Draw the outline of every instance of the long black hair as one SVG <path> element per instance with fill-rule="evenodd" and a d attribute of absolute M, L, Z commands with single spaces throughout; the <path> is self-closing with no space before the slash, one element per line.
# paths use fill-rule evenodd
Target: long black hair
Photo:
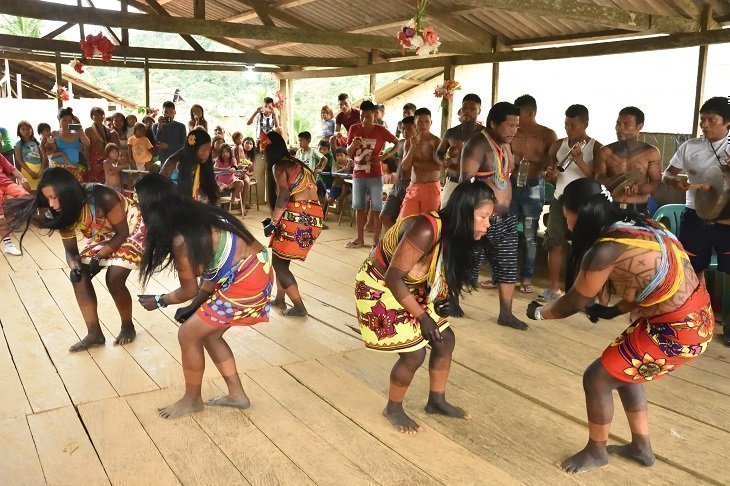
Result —
<path fill-rule="evenodd" d="M 15 231 L 23 230 L 20 240 L 21 249 L 23 239 L 31 223 L 43 229 L 56 230 L 70 228 L 78 221 L 87 198 L 86 192 L 76 178 L 66 169 L 59 167 L 53 167 L 46 170 L 40 178 L 35 196 L 29 196 L 4 200 L 3 206 L 5 214 L 5 233 L 3 237 Z M 60 211 L 51 210 L 47 197 L 43 194 L 43 189 L 49 186 L 53 187 L 54 192 L 60 204 Z M 39 208 L 44 210 L 49 208 L 49 213 L 37 216 Z"/>
<path fill-rule="evenodd" d="M 140 266 L 140 280 L 146 284 L 154 272 L 169 267 L 174 261 L 172 254 L 174 238 L 179 235 L 184 238 L 187 254 L 193 267 L 198 271 L 210 264 L 215 252 L 212 246 L 211 229 L 216 228 L 233 233 L 250 245 L 257 241 L 240 221 L 229 213 L 215 206 L 201 203 L 188 196 L 181 194 L 170 180 L 158 174 L 148 174 L 140 179 L 135 186 L 143 219 L 146 225 L 146 233 L 144 251 Z"/>
<path fill-rule="evenodd" d="M 207 196 L 208 201 L 211 205 L 215 205 L 219 197 L 218 188 L 215 178 L 212 156 L 212 150 L 207 160 L 199 163 L 197 159 L 197 153 L 199 148 L 203 145 L 212 141 L 208 133 L 201 129 L 196 129 L 189 133 L 182 148 L 171 156 L 177 158 L 179 163 L 178 166 L 179 175 L 178 182 L 178 188 L 182 194 L 192 197 L 194 172 L 195 166 L 200 165 L 200 191 Z"/>
<path fill-rule="evenodd" d="M 267 197 L 269 201 L 270 208 L 274 210 L 276 204 L 277 194 L 277 186 L 274 171 L 273 169 L 275 165 L 283 160 L 287 160 L 294 164 L 298 164 L 305 170 L 312 171 L 307 165 L 290 155 L 285 141 L 281 135 L 275 131 L 271 131 L 266 134 L 270 142 L 265 148 L 267 167 Z"/>
<path fill-rule="evenodd" d="M 472 182 L 463 182 L 456 187 L 447 204 L 439 213 L 442 221 L 442 230 L 441 239 L 443 250 L 443 263 L 450 296 L 455 299 L 465 290 L 472 290 L 475 286 L 469 277 L 474 264 L 473 248 L 481 243 L 474 239 L 474 210 L 479 206 L 487 202 L 495 203 L 496 199 L 493 190 L 483 181 L 476 180 Z"/>
<path fill-rule="evenodd" d="M 654 226 L 648 218 L 633 211 L 621 210 L 613 205 L 610 193 L 605 186 L 594 180 L 586 178 L 580 178 L 568 184 L 559 199 L 562 207 L 578 215 L 572 231 L 572 239 L 570 256 L 566 272 L 566 290 L 571 287 L 577 276 L 583 257 L 599 238 L 603 232 L 616 222 L 632 222 L 639 226 Z"/>

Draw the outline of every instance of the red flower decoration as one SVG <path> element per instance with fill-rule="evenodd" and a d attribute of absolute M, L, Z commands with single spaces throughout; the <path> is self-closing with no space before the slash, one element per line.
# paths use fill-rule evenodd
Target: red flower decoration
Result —
<path fill-rule="evenodd" d="M 394 336 L 396 334 L 395 325 L 398 322 L 397 317 L 397 312 L 394 310 L 388 310 L 381 301 L 378 301 L 375 306 L 372 307 L 371 311 L 364 316 L 367 320 L 367 325 L 376 335 L 380 339 Z"/>
<path fill-rule="evenodd" d="M 85 58 L 90 59 L 94 58 L 95 56 L 99 56 L 104 62 L 108 62 L 112 59 L 112 54 L 116 47 L 111 41 L 100 32 L 95 35 L 88 34 L 85 39 L 80 41 L 80 47 Z"/>

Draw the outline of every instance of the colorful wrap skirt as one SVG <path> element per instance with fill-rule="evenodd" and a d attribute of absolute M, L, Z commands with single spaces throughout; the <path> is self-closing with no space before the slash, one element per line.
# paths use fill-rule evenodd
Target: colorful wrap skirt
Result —
<path fill-rule="evenodd" d="M 407 311 L 402 307 L 386 284 L 384 278 L 368 258 L 358 272 L 355 284 L 355 297 L 361 336 L 367 348 L 382 352 L 399 353 L 415 351 L 425 347 L 429 343 L 422 335 L 419 322 Z M 426 282 L 407 286 L 417 301 L 438 325 L 441 332 L 450 326 L 447 319 L 436 314 L 433 303 L 428 301 L 429 290 Z"/>
<path fill-rule="evenodd" d="M 108 257 L 100 261 L 100 265 L 104 267 L 111 266 L 117 266 L 126 268 L 132 270 L 138 268 L 144 251 L 145 227 L 139 208 L 136 204 L 129 204 L 126 211 L 127 221 L 129 228 L 129 235 L 125 241 Z M 99 230 L 89 234 L 83 248 L 80 252 L 81 262 L 87 264 L 94 255 L 116 235 L 113 231 L 103 230 Z"/>
<path fill-rule="evenodd" d="M 257 254 L 252 255 L 233 265 L 229 271 L 217 279 L 217 285 L 213 293 L 196 311 L 197 315 L 208 324 L 225 327 L 238 325 L 243 326 L 251 325 L 263 322 L 268 322 L 269 318 L 271 294 L 273 287 L 273 272 L 271 266 L 271 260 L 267 249 Z"/>
<path fill-rule="evenodd" d="M 715 321 L 708 292 L 701 284 L 681 307 L 673 312 L 649 318 L 641 318 L 632 323 L 603 353 L 600 359 L 606 370 L 616 379 L 630 383 L 638 383 L 655 380 L 702 354 L 712 338 Z"/>
<path fill-rule="evenodd" d="M 323 228 L 323 210 L 319 201 L 290 201 L 279 223 L 278 227 L 271 238 L 270 245 L 274 254 L 280 258 L 287 260 L 305 260 L 307 255 Z"/>
<path fill-rule="evenodd" d="M 76 179 L 81 183 L 84 178 L 84 174 L 86 170 L 84 166 L 80 164 L 74 165 L 62 163 L 58 163 L 51 160 L 50 167 L 60 167 L 65 169 L 72 173 Z"/>

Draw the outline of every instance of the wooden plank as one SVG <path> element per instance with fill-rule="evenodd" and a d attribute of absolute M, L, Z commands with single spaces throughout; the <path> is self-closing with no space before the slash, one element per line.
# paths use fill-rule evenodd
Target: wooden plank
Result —
<path fill-rule="evenodd" d="M 45 480 L 34 442 L 25 416 L 0 419 L 0 429 L 2 433 L 4 444 L 13 446 L 3 448 L 0 458 L 0 470 L 6 478 L 17 484 L 44 484 Z"/>
<path fill-rule="evenodd" d="M 314 485 L 311 479 L 252 423 L 242 411 L 226 407 L 207 407 L 193 417 L 200 426 L 215 442 L 238 469 L 252 485 L 263 486 L 274 485 Z M 225 385 L 221 385 L 220 393 L 224 394 L 226 389 Z M 236 434 L 231 434 L 231 430 L 235 430 Z"/>
<path fill-rule="evenodd" d="M 33 412 L 27 398 L 19 375 L 14 364 L 13 357 L 8 347 L 2 327 L 0 327 L 0 419 L 5 418 L 22 416 Z"/>
<path fill-rule="evenodd" d="M 401 457 L 371 435 L 367 429 L 363 430 L 302 385 L 279 367 L 248 373 L 249 377 L 254 381 L 297 418 L 344 455 L 354 464 L 369 475 L 380 484 L 395 484 L 430 485 L 439 483 L 413 465 L 408 458 Z"/>
<path fill-rule="evenodd" d="M 45 245 L 34 232 L 28 231 L 25 236 L 23 242 L 23 250 L 29 254 L 35 262 L 38 267 L 43 270 L 50 269 L 66 268 L 67 264 L 65 260 L 60 258 Z"/>
<path fill-rule="evenodd" d="M 3 252 L 2 253 L 11 271 L 15 272 L 24 271 L 37 271 L 39 268 L 32 256 L 27 252 L 24 251 L 22 255 L 20 256 L 9 255 Z M 20 235 L 11 235 L 11 238 L 17 248 L 21 248 L 17 237 Z"/>
<path fill-rule="evenodd" d="M 47 484 L 51 485 L 62 484 L 109 484 L 109 481 L 79 418 L 74 408 L 70 406 L 28 416 L 28 421 L 43 470 Z"/>
<path fill-rule="evenodd" d="M 107 340 L 106 345 L 92 348 L 89 351 L 94 360 L 119 395 L 124 395 L 154 390 L 159 388 L 142 368 L 134 360 L 123 346 L 114 346 L 113 341 L 117 332 L 116 323 L 120 321 L 116 308 L 105 289 L 97 289 L 98 310 L 100 314 L 100 324 Z M 47 288 L 55 289 L 52 297 L 67 319 L 77 330 L 80 336 L 85 332 L 86 327 L 71 286 L 64 272 L 57 270 L 41 271 L 41 276 Z M 110 315 L 114 315 L 114 324 L 110 324 Z M 106 320 L 102 319 L 102 313 L 106 316 Z"/>
<path fill-rule="evenodd" d="M 180 484 L 171 470 L 127 403 L 122 397 L 80 405 L 78 411 L 107 475 L 113 484 L 142 484 L 169 485 Z"/>
<path fill-rule="evenodd" d="M 159 417 L 158 408 L 172 403 L 179 398 L 182 393 L 179 387 L 175 389 L 167 389 L 125 397 L 137 418 L 179 481 L 184 484 L 210 484 L 213 477 L 216 484 L 249 484 L 216 444 L 200 427 L 190 415 L 172 420 L 166 420 Z M 204 396 L 213 396 L 214 391 L 209 383 L 204 382 Z"/>
<path fill-rule="evenodd" d="M 46 5 L 46 3 L 35 0 L 5 0 L 0 6 L 0 13 L 49 20 L 94 24 L 101 24 L 111 27 L 195 35 L 278 41 L 287 41 L 311 44 L 349 47 L 393 49 L 393 39 L 388 36 L 379 36 L 364 34 L 354 34 L 330 31 L 296 29 L 208 20 L 173 17 L 165 18 L 165 22 L 160 22 L 158 16 L 151 15 L 82 8 L 57 4 Z M 465 43 L 444 41 L 439 48 L 444 52 L 485 52 L 482 48 Z"/>
<path fill-rule="evenodd" d="M 0 275 L 0 293 L 3 297 L 3 304 L 0 308 L 0 319 L 5 338 L 12 354 L 12 359 L 22 384 L 23 395 L 7 391 L 9 386 L 13 383 L 6 378 L 2 380 L 4 392 L 0 392 L 0 400 L 8 396 L 18 403 L 22 402 L 21 396 L 26 397 L 34 413 L 71 404 L 70 398 L 53 363 L 30 318 L 25 311 L 23 304 L 19 298 L 9 277 L 5 275 Z"/>
<path fill-rule="evenodd" d="M 247 378 L 243 383 L 252 405 L 246 412 L 247 417 L 292 461 L 316 484 L 329 485 L 362 485 L 374 483 L 370 477 L 324 439 L 309 428 L 288 411 L 258 385 Z"/>
<path fill-rule="evenodd" d="M 484 484 L 485 477 L 496 484 L 515 484 L 520 483 L 514 477 L 435 431 L 430 429 L 411 437 L 406 438 L 382 417 L 383 397 L 354 378 L 345 374 L 336 375 L 320 363 L 310 361 L 284 366 L 285 370 L 300 382 L 360 426 L 368 431 L 396 453 L 408 458 L 419 468 L 437 480 L 449 484 Z M 432 460 L 431 454 L 423 454 L 423 451 L 438 451 L 438 460 Z"/>
<path fill-rule="evenodd" d="M 70 353 L 68 347 L 78 341 L 79 337 L 72 328 L 49 294 L 40 278 L 37 274 L 24 273 L 11 275 L 16 290 L 36 328 L 73 402 L 77 404 L 118 396 L 116 392 L 88 352 Z"/>

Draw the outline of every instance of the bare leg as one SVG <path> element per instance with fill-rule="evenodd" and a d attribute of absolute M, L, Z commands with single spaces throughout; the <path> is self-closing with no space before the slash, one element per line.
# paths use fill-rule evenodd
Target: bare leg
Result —
<path fill-rule="evenodd" d="M 357 235 L 355 239 L 350 242 L 351 244 L 364 245 L 364 228 L 366 223 L 367 213 L 366 209 L 356 210 L 356 225 Z"/>
<path fill-rule="evenodd" d="M 87 328 L 87 334 L 82 340 L 70 347 L 69 351 L 74 352 L 82 351 L 94 346 L 105 344 L 105 339 L 99 323 L 97 309 L 97 299 L 88 270 L 88 265 L 82 265 L 82 277 L 80 282 L 72 283 L 76 299 L 78 304 Z"/>
<path fill-rule="evenodd" d="M 181 347 L 183 372 L 185 380 L 185 392 L 182 398 L 173 404 L 159 409 L 160 416 L 164 418 L 176 418 L 194 412 L 202 410 L 204 406 L 201 394 L 202 380 L 205 368 L 204 349 L 204 342 L 212 335 L 219 330 L 204 322 L 195 313 L 187 321 L 180 326 L 178 333 L 178 339 Z"/>
<path fill-rule="evenodd" d="M 241 200 L 241 194 L 244 189 L 244 184 L 243 182 L 239 180 L 235 180 L 231 185 L 232 193 L 232 201 L 236 202 Z M 246 202 L 245 200 L 244 203 Z"/>
<path fill-rule="evenodd" d="M 381 227 L 381 222 L 379 217 L 379 213 L 371 210 L 370 213 L 373 229 L 373 246 L 377 245 L 380 241 Z"/>
<path fill-rule="evenodd" d="M 294 306 L 290 309 L 284 310 L 283 315 L 288 316 L 306 316 L 307 312 L 300 295 L 295 278 L 290 269 L 290 260 L 285 260 L 275 255 L 273 257 L 273 264 L 277 278 L 277 284 L 289 298 Z M 276 301 L 283 294 L 278 293 Z"/>
<path fill-rule="evenodd" d="M 580 473 L 596 468 L 605 466 L 608 462 L 606 447 L 610 426 L 614 412 L 612 390 L 625 384 L 609 375 L 599 360 L 595 360 L 586 370 L 583 377 L 583 384 L 586 397 L 586 402 L 589 425 L 589 440 L 584 449 L 562 462 L 559 466 L 568 473 Z"/>
<path fill-rule="evenodd" d="M 250 401 L 245 393 L 239 376 L 237 370 L 234 356 L 229 346 L 223 338 L 223 335 L 229 328 L 223 328 L 207 338 L 204 343 L 205 348 L 223 377 L 228 387 L 228 395 L 217 397 L 206 402 L 210 406 L 228 406 L 243 409 L 250 407 Z"/>
<path fill-rule="evenodd" d="M 126 281 L 131 271 L 123 267 L 113 266 L 107 268 L 106 275 L 106 281 L 107 287 L 114 301 L 120 315 L 121 321 L 121 327 L 120 332 L 113 344 L 123 345 L 130 343 L 135 339 L 136 333 L 132 319 L 132 301 L 130 293 L 126 285 Z"/>
<path fill-rule="evenodd" d="M 560 275 L 563 263 L 563 249 L 562 245 L 555 245 L 549 249 L 548 256 L 548 267 L 550 286 L 550 291 L 554 294 L 558 294 L 561 292 L 560 285 Z"/>
<path fill-rule="evenodd" d="M 652 450 L 648 426 L 648 405 L 643 384 L 627 384 L 617 388 L 625 411 L 632 434 L 632 440 L 630 444 L 624 445 L 612 445 L 607 447 L 607 453 L 628 458 L 648 467 L 652 466 L 655 462 L 655 457 Z"/>
<path fill-rule="evenodd" d="M 445 399 L 445 392 L 452 359 L 452 355 L 455 344 L 455 335 L 451 329 L 447 328 L 441 335 L 443 339 L 441 342 L 431 342 L 432 349 L 429 361 L 430 390 L 427 404 L 425 408 L 426 412 L 432 414 L 441 414 L 446 416 L 467 419 L 472 417 L 461 408 L 449 404 Z"/>
<path fill-rule="evenodd" d="M 277 293 L 275 299 L 271 302 L 271 306 L 282 310 L 286 310 L 286 306 L 285 299 L 286 293 L 279 280 L 278 272 L 276 275 Z"/>
<path fill-rule="evenodd" d="M 500 310 L 497 322 L 500 325 L 520 330 L 526 330 L 530 327 L 513 315 L 512 306 L 514 290 L 514 283 L 498 283 L 499 303 Z"/>
<path fill-rule="evenodd" d="M 423 429 L 405 413 L 402 403 L 405 395 L 417 370 L 424 363 L 426 351 L 422 348 L 421 350 L 405 353 L 400 353 L 398 360 L 392 369 L 390 376 L 389 399 L 383 414 L 390 422 L 394 426 L 402 433 L 415 434 Z"/>

